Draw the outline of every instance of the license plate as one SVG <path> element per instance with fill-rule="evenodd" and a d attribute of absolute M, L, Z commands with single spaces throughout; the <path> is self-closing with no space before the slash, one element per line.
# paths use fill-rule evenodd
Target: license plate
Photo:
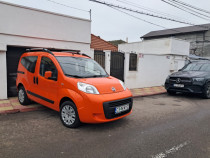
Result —
<path fill-rule="evenodd" d="M 115 114 L 118 114 L 125 111 L 129 110 L 129 104 L 124 105 L 120 106 L 119 106 L 115 108 Z"/>
<path fill-rule="evenodd" d="M 174 88 L 175 87 L 183 88 L 184 86 L 184 84 L 174 84 Z"/>

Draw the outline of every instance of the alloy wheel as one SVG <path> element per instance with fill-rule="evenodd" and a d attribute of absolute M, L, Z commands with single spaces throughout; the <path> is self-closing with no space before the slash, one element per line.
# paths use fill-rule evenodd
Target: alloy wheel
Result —
<path fill-rule="evenodd" d="M 76 113 L 74 109 L 71 105 L 66 105 L 62 108 L 61 115 L 62 119 L 64 123 L 68 125 L 72 125 L 75 121 L 76 117 Z"/>
<path fill-rule="evenodd" d="M 22 104 L 23 103 L 25 98 L 24 95 L 25 95 L 23 89 L 20 89 L 18 95 L 19 100 Z"/>

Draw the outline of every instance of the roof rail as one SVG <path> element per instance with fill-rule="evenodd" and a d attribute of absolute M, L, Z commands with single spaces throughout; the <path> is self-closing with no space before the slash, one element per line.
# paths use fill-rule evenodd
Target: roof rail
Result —
<path fill-rule="evenodd" d="M 91 58 L 91 57 L 86 54 L 82 53 L 81 55 Z"/>
<path fill-rule="evenodd" d="M 48 53 L 54 56 L 54 54 L 49 50 L 45 48 L 33 48 L 29 49 L 26 49 L 26 52 L 30 52 L 43 51 Z"/>

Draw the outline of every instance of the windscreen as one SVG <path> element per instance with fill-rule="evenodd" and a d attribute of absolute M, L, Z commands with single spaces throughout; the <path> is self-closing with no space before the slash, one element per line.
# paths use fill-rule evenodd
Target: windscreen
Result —
<path fill-rule="evenodd" d="M 103 77 L 108 77 L 108 75 L 102 67 L 95 61 L 91 59 L 87 58 L 72 57 L 64 56 L 58 56 L 56 58 L 60 64 L 65 75 L 68 76 L 76 78 L 86 78 Z"/>
<path fill-rule="evenodd" d="M 183 71 L 209 71 L 210 73 L 210 64 L 208 63 L 191 63 L 189 64 L 185 67 L 181 70 Z"/>

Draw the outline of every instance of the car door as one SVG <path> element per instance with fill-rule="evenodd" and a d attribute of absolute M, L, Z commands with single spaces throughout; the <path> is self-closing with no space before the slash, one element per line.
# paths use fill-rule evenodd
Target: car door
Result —
<path fill-rule="evenodd" d="M 50 57 L 44 56 L 40 56 L 40 60 L 38 64 L 39 64 L 39 68 L 36 75 L 36 92 L 37 96 L 35 97 L 39 98 L 39 100 L 38 102 L 53 109 L 55 109 L 55 103 L 57 99 L 58 91 L 58 72 L 54 62 Z M 51 71 L 52 73 L 52 77 L 50 78 L 45 78 L 45 72 L 47 71 Z"/>

